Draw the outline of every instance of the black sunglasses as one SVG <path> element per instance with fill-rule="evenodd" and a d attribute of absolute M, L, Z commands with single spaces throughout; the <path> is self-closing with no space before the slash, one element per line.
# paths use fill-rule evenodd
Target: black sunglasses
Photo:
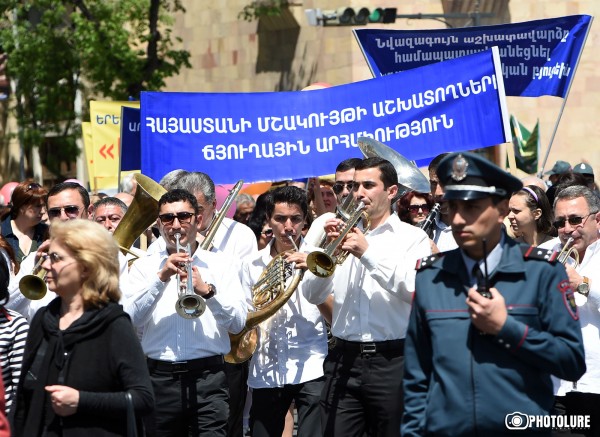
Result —
<path fill-rule="evenodd" d="M 553 222 L 553 226 L 557 229 L 564 228 L 567 221 L 571 226 L 574 226 L 581 225 L 588 217 L 597 213 L 598 212 L 593 212 L 589 214 L 584 216 L 573 216 L 565 218 L 561 218 Z"/>
<path fill-rule="evenodd" d="M 187 224 L 191 223 L 192 217 L 196 214 L 189 212 L 179 212 L 177 213 L 168 213 L 162 214 L 158 216 L 160 220 L 163 225 L 172 225 L 176 217 L 180 224 Z"/>
<path fill-rule="evenodd" d="M 332 187 L 333 190 L 335 194 L 339 194 L 343 192 L 344 188 L 345 187 L 348 191 L 352 191 L 354 186 L 354 182 L 350 181 L 352 182 L 345 182 L 347 183 L 341 182 L 336 182 Z"/>
<path fill-rule="evenodd" d="M 426 204 L 421 204 L 419 205 L 410 205 L 408 206 L 408 210 L 412 213 L 418 213 L 419 209 L 421 209 L 424 213 L 428 213 L 430 211 L 430 207 Z"/>
<path fill-rule="evenodd" d="M 261 232 L 265 237 L 272 237 L 273 235 L 273 230 L 271 229 L 266 229 Z"/>
<path fill-rule="evenodd" d="M 50 219 L 57 218 L 61 216 L 61 211 L 65 210 L 64 211 L 67 217 L 71 219 L 75 218 L 79 215 L 80 207 L 73 205 L 68 206 L 52 208 L 48 209 L 47 214 Z"/>

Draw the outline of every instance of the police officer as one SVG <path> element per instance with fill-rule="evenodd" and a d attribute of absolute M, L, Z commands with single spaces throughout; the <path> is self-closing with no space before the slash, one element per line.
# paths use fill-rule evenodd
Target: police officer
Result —
<path fill-rule="evenodd" d="M 553 405 L 551 374 L 569 380 L 576 380 L 585 372 L 585 365 L 577 309 L 564 267 L 552 260 L 550 252 L 520 245 L 507 237 L 503 229 L 503 220 L 508 212 L 508 197 L 523 186 L 520 181 L 476 154 L 463 152 L 449 155 L 440 162 L 437 172 L 440 182 L 444 185 L 453 234 L 459 248 L 423 259 L 417 264 L 416 289 L 405 345 L 405 368 L 404 383 L 405 405 L 402 427 L 402 436 L 431 435 L 505 435 L 514 429 L 536 428 L 529 416 L 549 415 Z M 550 436 L 551 428 L 534 430 Z"/>

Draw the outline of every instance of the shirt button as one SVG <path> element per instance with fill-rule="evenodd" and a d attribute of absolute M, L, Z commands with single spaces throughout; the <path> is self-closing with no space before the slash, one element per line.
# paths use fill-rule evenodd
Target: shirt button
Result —
<path fill-rule="evenodd" d="M 506 349 L 510 348 L 510 346 L 507 342 L 507 344 L 505 344 L 505 348 L 508 348 Z"/>
<path fill-rule="evenodd" d="M 498 341 L 501 345 L 503 343 L 503 339 L 498 339 Z"/>

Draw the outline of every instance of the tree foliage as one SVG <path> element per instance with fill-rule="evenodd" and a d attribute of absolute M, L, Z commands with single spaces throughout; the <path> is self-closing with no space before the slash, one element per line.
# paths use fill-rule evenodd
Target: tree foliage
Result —
<path fill-rule="evenodd" d="M 71 161 L 77 152 L 75 140 L 80 134 L 80 127 L 76 125 L 75 98 L 78 90 L 82 92 L 86 100 L 96 98 L 116 100 L 138 99 L 143 90 L 160 90 L 165 84 L 165 79 L 177 74 L 181 68 L 190 67 L 189 52 L 175 48 L 180 41 L 171 34 L 175 13 L 185 12 L 179 0 L 0 0 L 0 11 L 4 15 L 0 27 L 0 47 L 8 55 L 7 72 L 16 85 L 14 113 L 20 129 L 21 141 L 27 151 L 51 137 L 57 153 L 53 153 L 46 164 L 56 173 L 61 161 Z"/>

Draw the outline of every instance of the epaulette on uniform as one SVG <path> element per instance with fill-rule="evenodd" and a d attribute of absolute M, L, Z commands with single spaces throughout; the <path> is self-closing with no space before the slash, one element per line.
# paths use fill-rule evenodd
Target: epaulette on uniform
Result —
<path fill-rule="evenodd" d="M 523 254 L 524 260 L 541 260 L 546 261 L 552 263 L 556 262 L 557 258 L 557 252 L 550 250 L 542 249 L 537 247 L 531 246 L 521 246 L 521 250 Z"/>
<path fill-rule="evenodd" d="M 442 258 L 442 257 L 446 254 L 442 252 L 440 253 L 434 254 L 420 259 L 418 260 L 415 268 L 417 271 L 422 270 L 431 266 L 438 260 Z"/>

